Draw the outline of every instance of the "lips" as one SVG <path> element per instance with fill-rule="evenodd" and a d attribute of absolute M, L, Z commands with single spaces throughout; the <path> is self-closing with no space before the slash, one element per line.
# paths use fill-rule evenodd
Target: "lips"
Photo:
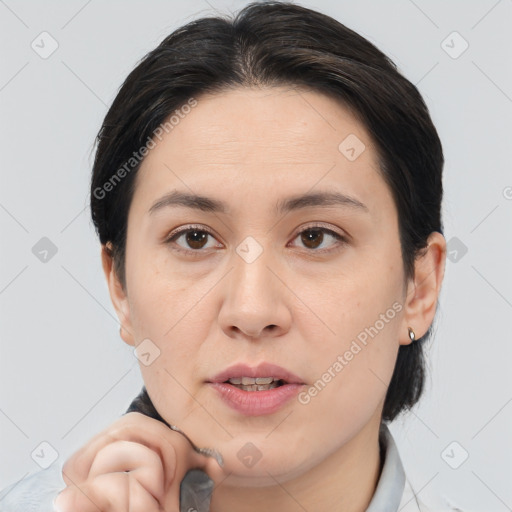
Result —
<path fill-rule="evenodd" d="M 273 378 L 274 381 L 282 381 L 282 384 L 304 384 L 301 378 L 289 371 L 277 365 L 271 363 L 263 362 L 256 367 L 241 363 L 231 366 L 221 372 L 206 382 L 215 383 L 224 383 L 229 381 L 229 379 L 241 379 L 244 377 L 255 379 L 264 379 Z"/>
<path fill-rule="evenodd" d="M 242 363 L 233 365 L 221 372 L 211 379 L 207 383 L 222 401 L 237 413 L 247 416 L 259 416 L 272 414 L 291 404 L 294 399 L 305 384 L 297 375 L 275 364 L 264 362 L 256 366 L 250 366 Z"/>

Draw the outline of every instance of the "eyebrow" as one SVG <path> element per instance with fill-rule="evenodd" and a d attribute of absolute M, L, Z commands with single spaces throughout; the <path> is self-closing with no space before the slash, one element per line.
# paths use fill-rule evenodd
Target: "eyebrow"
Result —
<path fill-rule="evenodd" d="M 278 201 L 275 207 L 275 213 L 281 214 L 312 207 L 330 207 L 335 206 L 348 208 L 369 213 L 368 207 L 357 199 L 339 192 L 331 191 L 324 191 L 293 196 Z M 228 205 L 220 200 L 196 194 L 188 193 L 175 190 L 165 195 L 159 199 L 152 205 L 148 211 L 150 215 L 161 209 L 168 207 L 183 207 L 213 213 L 221 213 L 226 214 L 228 211 Z"/>

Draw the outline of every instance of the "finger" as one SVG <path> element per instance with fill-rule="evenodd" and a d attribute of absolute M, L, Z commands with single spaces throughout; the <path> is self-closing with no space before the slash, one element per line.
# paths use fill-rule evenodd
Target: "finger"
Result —
<path fill-rule="evenodd" d="M 106 496 L 96 495 L 93 489 L 86 482 L 78 486 L 67 487 L 58 494 L 54 502 L 55 509 L 59 512 L 108 512 L 112 511 L 111 504 Z M 118 493 L 119 498 L 122 493 Z"/>
<path fill-rule="evenodd" d="M 162 448 L 167 445 L 164 440 L 170 435 L 176 434 L 161 422 L 137 412 L 132 412 L 126 414 L 114 424 L 96 435 L 66 461 L 63 467 L 63 477 L 67 485 L 71 485 L 74 481 L 86 481 L 96 454 L 104 447 L 116 441 L 123 440 L 137 442 L 150 448 L 158 454 L 162 460 L 166 461 L 166 451 Z M 172 453 L 171 458 L 167 462 L 172 470 Z"/>
<path fill-rule="evenodd" d="M 155 499 L 160 500 L 163 498 L 164 490 L 164 469 L 162 461 L 157 453 L 149 448 L 141 444 L 128 441 L 117 441 L 106 446 L 99 451 L 94 460 L 87 479 L 91 479 L 103 474 L 119 472 L 130 472 L 140 483 Z"/>
<path fill-rule="evenodd" d="M 195 452 L 190 443 L 184 435 L 171 429 L 161 422 L 137 412 L 133 412 L 125 415 L 113 425 L 101 432 L 78 451 L 64 464 L 62 473 L 66 484 L 70 486 L 75 483 L 87 481 L 93 463 L 97 454 L 108 445 L 123 440 L 140 443 L 156 452 L 162 461 L 164 469 L 164 494 L 172 487 L 174 480 L 178 478 L 178 486 L 188 469 L 194 466 L 195 462 L 190 465 L 190 458 L 194 457 Z M 180 465 L 181 470 L 176 476 L 177 460 L 181 460 L 185 463 Z M 198 459 L 200 465 L 202 459 Z"/>
<path fill-rule="evenodd" d="M 184 445 L 175 445 L 176 457 L 176 467 L 173 480 L 166 486 L 165 494 L 165 499 L 163 504 L 166 511 L 176 510 L 180 510 L 180 485 L 188 472 L 192 469 L 201 469 L 213 482 L 213 487 L 222 481 L 225 476 L 225 474 L 215 458 L 205 455 L 194 450 L 189 441 Z"/>
<path fill-rule="evenodd" d="M 188 469 L 197 468 L 203 471 L 213 480 L 215 485 L 217 485 L 226 477 L 226 473 L 223 468 L 219 464 L 214 456 L 208 455 L 203 454 L 205 453 L 199 453 L 194 450 L 191 456 Z"/>
<path fill-rule="evenodd" d="M 226 478 L 227 474 L 224 468 L 220 466 L 216 458 L 210 456 L 200 455 L 205 465 L 199 466 L 213 481 L 216 487 L 218 485 Z"/>
<path fill-rule="evenodd" d="M 206 473 L 216 486 L 219 483 L 225 478 L 226 474 L 218 462 L 219 458 L 222 462 L 222 457 L 218 451 L 215 456 L 211 454 L 214 450 L 202 448 L 197 448 L 193 442 L 182 430 L 177 427 L 173 427 L 171 431 L 177 432 L 187 443 L 178 443 L 175 437 L 172 441 L 172 446 L 169 446 L 169 453 L 175 452 L 175 467 L 173 480 L 180 483 L 186 474 L 191 469 L 199 469 Z M 166 480 L 166 492 L 168 492 L 168 485 L 173 485 L 172 481 Z M 176 492 L 176 486 L 174 485 L 175 492 L 179 497 L 179 488 Z M 168 437 L 164 441 L 169 442 Z"/>
<path fill-rule="evenodd" d="M 99 450 L 102 447 L 113 441 L 109 431 L 113 429 L 111 425 L 92 437 L 79 449 L 72 454 L 65 462 L 63 466 L 63 477 L 67 485 L 70 486 L 76 481 L 81 481 L 85 480 L 88 474 L 95 455 Z M 126 421 L 124 415 L 119 421 Z"/>
<path fill-rule="evenodd" d="M 224 475 L 214 458 L 197 453 L 183 434 L 174 431 L 161 422 L 137 412 L 126 414 L 113 425 L 96 435 L 83 447 L 79 450 L 63 465 L 63 478 L 68 486 L 76 482 L 83 482 L 87 480 L 88 476 L 96 455 L 102 448 L 117 441 L 125 440 L 139 443 L 151 449 L 157 453 L 163 463 L 164 469 L 164 495 L 171 488 L 175 489 L 176 500 L 179 500 L 179 485 L 188 470 L 195 467 L 205 469 L 214 482 L 220 481 Z M 177 485 L 173 484 L 177 479 Z"/>
<path fill-rule="evenodd" d="M 159 502 L 133 477 L 133 473 L 118 473 L 114 474 L 102 475 L 80 486 L 68 487 L 58 495 L 55 501 L 56 509 L 61 512 L 162 512 L 162 508 Z"/>

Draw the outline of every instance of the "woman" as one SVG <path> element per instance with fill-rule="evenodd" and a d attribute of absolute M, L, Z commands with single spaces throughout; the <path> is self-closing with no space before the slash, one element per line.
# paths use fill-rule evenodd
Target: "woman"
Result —
<path fill-rule="evenodd" d="M 176 30 L 144 58 L 124 82 L 100 129 L 91 185 L 91 213 L 102 247 L 102 262 L 112 301 L 120 320 L 122 339 L 136 350 L 145 386 L 124 416 L 73 455 L 62 468 L 44 471 L 18 486 L 39 505 L 50 498 L 56 509 L 69 512 L 158 510 L 239 511 L 267 510 L 428 511 L 411 489 L 387 424 L 419 401 L 424 385 L 423 345 L 430 337 L 443 277 L 446 251 L 441 218 L 443 153 L 441 143 L 419 92 L 376 47 L 332 18 L 292 3 L 256 2 L 245 7 L 233 20 L 205 17 Z"/>

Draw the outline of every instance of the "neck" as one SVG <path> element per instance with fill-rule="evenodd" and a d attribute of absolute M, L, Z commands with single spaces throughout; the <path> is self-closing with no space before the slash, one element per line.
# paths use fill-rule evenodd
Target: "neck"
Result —
<path fill-rule="evenodd" d="M 223 484 L 216 488 L 212 495 L 210 510 L 214 512 L 250 512 L 263 510 L 285 512 L 314 512 L 328 510 L 339 512 L 364 512 L 370 503 L 379 479 L 383 462 L 380 451 L 379 438 L 380 417 L 365 426 L 355 437 L 317 465 L 293 480 L 267 487 L 234 487 Z"/>

